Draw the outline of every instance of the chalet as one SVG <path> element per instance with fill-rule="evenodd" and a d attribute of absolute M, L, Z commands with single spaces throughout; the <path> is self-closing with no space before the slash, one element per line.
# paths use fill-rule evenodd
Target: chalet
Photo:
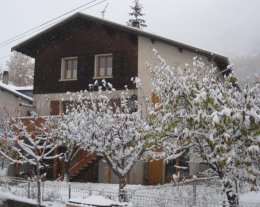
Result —
<path fill-rule="evenodd" d="M 126 26 L 80 13 L 77 13 L 51 27 L 31 38 L 13 47 L 12 50 L 18 51 L 35 59 L 35 70 L 33 95 L 36 112 L 41 115 L 56 115 L 64 110 L 64 105 L 61 99 L 67 91 L 73 92 L 88 89 L 88 85 L 99 79 L 105 79 L 112 84 L 118 90 L 122 90 L 126 84 L 131 88 L 131 77 L 137 76 L 141 79 L 146 95 L 152 102 L 154 97 L 151 92 L 150 72 L 146 69 L 146 62 L 155 63 L 155 56 L 151 49 L 155 48 L 159 53 L 166 60 L 169 65 L 181 66 L 187 63 L 192 65 L 193 57 L 198 56 L 202 58 L 206 63 L 215 65 L 218 69 L 224 73 L 229 61 L 226 57 L 194 47 Z M 156 162 L 146 163 L 139 162 L 130 174 L 128 181 L 131 183 L 147 183 L 154 184 L 167 182 L 167 176 L 171 176 L 174 170 L 161 160 Z M 78 170 L 88 169 L 99 173 L 93 173 L 97 176 L 96 181 L 103 182 L 116 182 L 116 178 L 111 171 L 103 162 L 88 160 Z M 57 177 L 57 169 L 62 168 L 62 164 L 57 163 L 53 169 L 53 178 Z M 197 171 L 193 164 L 189 164 L 189 174 L 196 174 Z M 130 90 L 133 95 L 137 95 L 135 90 Z M 84 154 L 80 156 L 84 160 Z M 89 168 L 86 166 L 91 163 Z"/>

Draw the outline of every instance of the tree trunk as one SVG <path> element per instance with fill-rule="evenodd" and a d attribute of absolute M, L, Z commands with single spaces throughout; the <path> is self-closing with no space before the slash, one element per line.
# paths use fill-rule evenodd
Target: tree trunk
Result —
<path fill-rule="evenodd" d="M 64 179 L 62 179 L 66 182 L 69 182 L 69 170 L 70 162 L 66 161 L 65 162 L 65 166 L 64 175 Z"/>
<path fill-rule="evenodd" d="M 232 183 L 229 182 L 225 183 L 225 188 L 229 190 L 226 190 L 226 194 L 228 201 L 230 205 L 230 207 L 237 207 L 238 205 L 238 200 L 237 195 L 234 191 L 233 188 Z"/>
<path fill-rule="evenodd" d="M 123 177 L 119 177 L 119 201 L 121 202 L 125 202 L 127 201 L 126 190 L 124 189 L 126 185 L 126 178 L 127 180 L 126 176 L 121 176 Z"/>
<path fill-rule="evenodd" d="M 41 185 L 40 187 L 41 183 L 40 170 L 40 165 L 37 161 L 36 169 L 37 189 L 37 207 L 40 207 L 41 205 Z"/>
<path fill-rule="evenodd" d="M 229 203 L 230 207 L 237 207 L 238 205 L 238 199 L 237 194 L 238 193 L 234 192 L 233 184 L 229 181 L 225 181 L 225 177 L 222 171 L 217 167 L 218 168 L 212 170 L 217 170 L 217 172 L 219 177 L 222 181 L 224 185 L 224 189 Z"/>

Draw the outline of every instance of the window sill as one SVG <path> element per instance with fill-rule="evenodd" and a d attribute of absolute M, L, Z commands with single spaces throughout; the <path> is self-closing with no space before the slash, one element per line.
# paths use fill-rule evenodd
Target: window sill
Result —
<path fill-rule="evenodd" d="M 108 76 L 96 77 L 96 76 L 92 78 L 94 79 L 109 79 L 114 77 L 112 76 Z"/>
<path fill-rule="evenodd" d="M 69 81 L 77 81 L 79 79 L 61 79 L 58 81 L 62 82 L 66 81 L 64 82 Z"/>

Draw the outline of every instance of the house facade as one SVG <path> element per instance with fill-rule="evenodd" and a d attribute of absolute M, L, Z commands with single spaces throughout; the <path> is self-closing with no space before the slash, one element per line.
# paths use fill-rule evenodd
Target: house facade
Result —
<path fill-rule="evenodd" d="M 16 117 L 24 116 L 28 116 L 32 110 L 34 110 L 33 102 L 33 98 L 17 90 L 17 89 L 18 88 L 13 85 L 9 84 L 8 78 L 8 71 L 4 71 L 3 77 L 3 81 L 0 81 L 0 115 L 4 115 Z"/>
<path fill-rule="evenodd" d="M 202 57 L 206 63 L 215 65 L 220 71 L 225 70 L 228 64 L 228 60 L 226 57 L 219 55 L 155 35 L 108 21 L 83 14 L 77 13 L 46 30 L 12 48 L 12 49 L 34 58 L 35 62 L 34 90 L 33 95 L 36 112 L 41 115 L 57 115 L 64 111 L 64 102 L 67 101 L 66 96 L 67 91 L 74 92 L 88 89 L 89 84 L 93 84 L 95 80 L 100 80 L 105 79 L 112 84 L 120 92 L 127 84 L 131 94 L 138 96 L 138 92 L 134 90 L 130 78 L 138 76 L 141 80 L 146 96 L 154 102 L 151 90 L 151 82 L 149 71 L 146 67 L 146 61 L 155 64 L 155 57 L 152 50 L 154 47 L 169 65 L 181 66 L 187 63 L 192 64 L 194 56 Z M 156 184 L 166 182 L 171 168 L 167 164 L 162 161 L 148 162 L 150 163 L 139 162 L 130 173 L 128 180 L 129 183 L 143 183 Z M 100 182 L 116 182 L 116 177 L 101 159 L 97 164 L 93 166 L 93 170 L 99 171 L 97 180 Z M 198 168 L 191 164 L 189 166 L 189 174 L 193 175 L 197 173 Z M 53 177 L 58 176 L 53 168 Z"/>

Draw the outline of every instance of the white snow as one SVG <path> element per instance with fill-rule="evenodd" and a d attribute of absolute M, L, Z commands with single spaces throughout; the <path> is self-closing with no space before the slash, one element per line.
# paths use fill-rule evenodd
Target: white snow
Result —
<path fill-rule="evenodd" d="M 240 202 L 253 203 L 259 203 L 259 207 L 260 205 L 260 191 L 250 191 L 252 192 L 248 192 L 240 196 Z"/>
<path fill-rule="evenodd" d="M 94 196 L 90 196 L 86 198 L 82 198 L 70 199 L 69 201 L 73 203 L 77 203 L 90 205 L 107 206 L 116 205 L 120 205 L 120 203 L 106 198 L 102 196 L 96 196 L 92 195 Z"/>
<path fill-rule="evenodd" d="M 0 200 L 4 201 L 6 200 L 10 200 L 8 199 L 12 200 L 19 201 L 32 204 L 36 204 L 36 201 L 34 200 L 23 197 L 17 196 L 13 194 L 10 192 L 6 192 L 0 191 Z"/>
<path fill-rule="evenodd" d="M 18 196 L 13 194 L 14 193 L 8 192 L 6 192 L 0 191 L 0 205 L 2 204 L 1 201 L 12 200 L 25 203 L 32 204 L 36 204 L 36 200 L 27 198 L 25 197 Z M 52 207 L 65 207 L 65 204 L 61 202 L 57 201 L 47 202 L 44 202 L 43 200 L 42 205 Z"/>
<path fill-rule="evenodd" d="M 16 90 L 33 90 L 33 86 L 13 86 L 13 89 Z"/>
<path fill-rule="evenodd" d="M 8 170 L 5 166 L 4 168 L 0 168 L 0 176 L 6 176 L 7 174 L 7 170 Z"/>

